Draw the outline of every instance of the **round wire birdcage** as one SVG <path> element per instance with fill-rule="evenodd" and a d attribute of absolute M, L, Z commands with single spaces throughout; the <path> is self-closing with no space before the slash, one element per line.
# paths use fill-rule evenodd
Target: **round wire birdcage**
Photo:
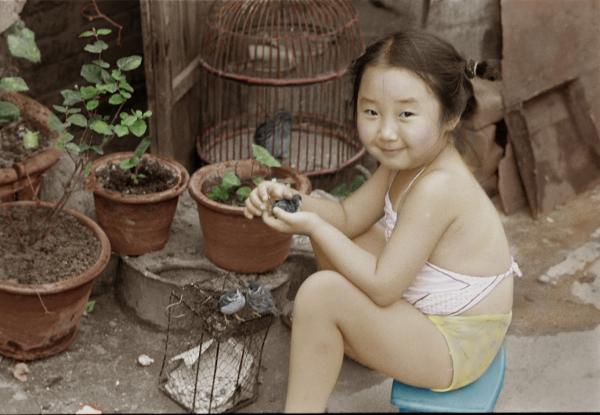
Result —
<path fill-rule="evenodd" d="M 252 143 L 262 145 L 284 164 L 310 176 L 334 173 L 358 160 L 365 153 L 354 129 L 351 99 L 352 84 L 348 70 L 350 65 L 364 50 L 356 13 L 350 0 L 216 0 L 210 10 L 202 35 L 201 55 L 203 99 L 201 113 L 202 129 L 197 141 L 197 149 L 200 159 L 206 163 L 252 158 Z"/>

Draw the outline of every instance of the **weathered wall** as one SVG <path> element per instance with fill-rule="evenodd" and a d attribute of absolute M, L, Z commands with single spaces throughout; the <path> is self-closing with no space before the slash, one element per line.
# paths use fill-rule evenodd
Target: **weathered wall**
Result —
<path fill-rule="evenodd" d="M 359 14 L 359 21 L 363 35 L 367 44 L 380 37 L 405 27 L 421 27 L 425 22 L 425 28 L 439 35 L 453 44 L 459 52 L 467 58 L 478 60 L 493 58 L 497 59 L 501 58 L 502 41 L 499 0 L 386 0 L 381 0 L 374 2 L 370 0 L 352 0 L 353 4 Z M 378 4 L 384 7 L 378 7 L 374 4 Z"/>
<path fill-rule="evenodd" d="M 37 65 L 19 61 L 20 73 L 30 87 L 29 94 L 46 104 L 61 102 L 60 90 L 80 81 L 80 68 L 89 58 L 89 54 L 82 49 L 86 42 L 78 37 L 80 33 L 93 27 L 111 27 L 109 23 L 102 20 L 90 22 L 82 14 L 82 8 L 90 2 L 79 0 L 75 1 L 55 0 L 28 0 L 20 16 L 36 35 L 36 41 L 42 55 L 42 62 Z M 98 4 L 102 12 L 124 27 L 122 34 L 121 46 L 116 46 L 116 29 L 110 37 L 112 41 L 105 57 L 107 61 L 112 63 L 116 57 L 134 54 L 143 55 L 143 49 L 139 7 L 139 0 L 98 0 Z M 131 81 L 134 86 L 141 85 L 142 89 L 144 85 L 143 68 L 133 72 Z"/>

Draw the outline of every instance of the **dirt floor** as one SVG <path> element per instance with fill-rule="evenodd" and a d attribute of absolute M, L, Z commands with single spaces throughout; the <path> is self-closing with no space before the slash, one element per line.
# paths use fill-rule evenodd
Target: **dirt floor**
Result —
<path fill-rule="evenodd" d="M 103 294 L 95 297 L 96 303 L 93 312 L 83 318 L 80 330 L 73 345 L 65 352 L 54 357 L 28 363 L 29 372 L 26 382 L 17 381 L 11 371 L 16 362 L 0 356 L 0 413 L 74 413 L 83 404 L 92 404 L 105 412 L 162 412 L 179 413 L 185 411 L 157 388 L 165 342 L 165 332 L 139 320 L 135 314 L 116 300 L 111 286 Z M 579 334 L 574 332 L 591 333 L 600 323 L 600 307 L 597 288 L 600 259 L 600 184 L 549 214 L 534 221 L 525 209 L 503 219 L 515 258 L 524 274 L 523 278 L 515 280 L 514 320 L 509 332 L 509 345 L 520 343 L 531 349 L 545 339 L 556 341 L 571 334 L 575 340 Z M 346 360 L 332 399 L 331 411 L 395 411 L 388 402 L 390 379 Z M 283 408 L 287 378 L 287 362 L 289 350 L 289 331 L 278 319 L 272 326 L 265 344 L 260 375 L 260 392 L 256 402 L 241 409 L 242 412 L 277 412 Z M 542 398 L 515 390 L 511 386 L 534 385 L 539 376 L 548 376 L 527 369 L 516 355 L 503 395 L 505 410 L 531 410 Z M 595 364 L 595 356 L 586 356 L 579 353 L 568 357 L 581 360 L 581 368 Z M 564 406 L 549 406 L 549 408 L 577 408 L 578 396 L 571 396 L 564 399 Z M 136 361 L 142 353 L 155 360 L 150 366 L 142 367 Z M 555 361 L 543 361 L 544 351 L 536 355 L 542 368 L 552 367 Z M 561 371 L 555 379 L 547 379 L 553 384 L 563 382 Z M 595 372 L 590 376 L 597 385 L 600 374 Z M 591 407 L 586 403 L 583 410 L 599 410 L 600 406 Z M 542 390 L 545 399 L 554 399 L 549 392 Z M 550 282 L 539 281 L 543 275 L 549 276 Z"/>

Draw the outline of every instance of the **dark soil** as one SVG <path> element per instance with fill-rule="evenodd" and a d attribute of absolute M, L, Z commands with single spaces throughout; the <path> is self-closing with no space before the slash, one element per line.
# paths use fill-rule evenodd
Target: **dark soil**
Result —
<path fill-rule="evenodd" d="M 32 121 L 21 119 L 0 127 L 0 168 L 11 168 L 15 163 L 23 161 L 35 153 L 48 148 L 52 145 L 50 140 L 50 136 L 45 135 L 40 132 L 39 139 L 39 146 L 35 149 L 26 149 L 23 145 L 23 137 L 27 129 L 34 131 L 40 131 Z"/>
<path fill-rule="evenodd" d="M 175 186 L 178 182 L 178 176 L 174 171 L 160 163 L 159 161 L 147 158 L 143 158 L 140 162 L 137 174 L 143 176 L 139 178 L 137 184 L 134 180 L 134 169 L 128 170 L 124 170 L 120 168 L 118 163 L 110 163 L 104 168 L 100 169 L 96 172 L 96 176 L 100 185 L 106 189 L 119 192 L 125 194 L 132 194 L 136 195 L 162 192 Z"/>
<path fill-rule="evenodd" d="M 100 255 L 101 245 L 91 230 L 84 226 L 75 218 L 63 212 L 58 213 L 52 223 L 52 228 L 45 238 L 33 244 L 26 243 L 29 236 L 37 232 L 36 227 L 40 225 L 50 209 L 46 207 L 25 206 L 17 208 L 0 209 L 0 277 L 0 281 L 14 281 L 24 284 L 35 284 L 50 283 L 76 276 L 94 264 Z M 25 246 L 20 245 L 21 240 Z"/>

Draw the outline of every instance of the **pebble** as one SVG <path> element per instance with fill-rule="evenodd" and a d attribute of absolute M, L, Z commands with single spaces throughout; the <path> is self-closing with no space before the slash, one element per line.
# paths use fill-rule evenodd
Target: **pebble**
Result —
<path fill-rule="evenodd" d="M 140 354 L 142 355 L 139 355 L 137 360 L 138 364 L 144 367 L 150 366 L 153 362 L 154 364 L 154 359 L 144 354 Z"/>

